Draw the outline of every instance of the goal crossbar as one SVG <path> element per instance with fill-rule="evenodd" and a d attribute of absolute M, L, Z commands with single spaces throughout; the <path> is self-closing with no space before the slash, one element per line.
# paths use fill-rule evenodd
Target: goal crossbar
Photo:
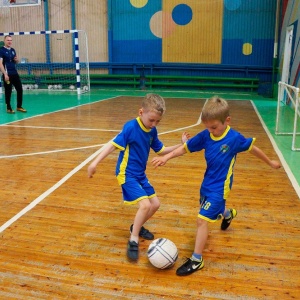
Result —
<path fill-rule="evenodd" d="M 76 29 L 68 29 L 64 30 L 53 30 L 31 31 L 9 32 L 0 32 L 0 37 L 8 35 L 13 36 L 43 35 L 66 34 L 74 34 L 72 49 L 73 63 L 64 63 L 65 66 L 68 66 L 68 70 L 72 70 L 73 66 L 74 74 L 72 76 L 72 80 L 66 81 L 66 83 L 80 94 L 89 90 L 90 90 L 89 64 L 88 61 L 88 52 L 87 37 L 85 31 Z M 51 70 L 50 74 L 42 74 L 46 86 L 49 89 L 55 86 L 60 86 L 65 82 L 63 81 L 67 76 L 68 71 L 64 69 L 64 74 L 61 76 L 52 73 L 53 66 L 57 66 L 57 63 L 51 63 L 51 60 L 49 58 L 49 54 L 45 53 L 45 63 L 38 62 L 28 63 L 27 62 L 18 64 L 20 68 L 22 64 L 23 65 L 29 65 L 28 70 L 31 67 L 51 65 Z M 86 81 L 82 82 L 81 65 L 84 63 L 80 61 L 79 37 L 79 33 L 84 35 L 84 47 L 86 47 L 85 60 L 84 62 L 85 72 L 84 76 Z M 28 78 L 27 76 L 33 76 L 29 73 L 22 76 Z M 55 83 L 55 84 L 47 85 L 47 81 Z M 47 38 L 46 41 L 47 44 Z"/>

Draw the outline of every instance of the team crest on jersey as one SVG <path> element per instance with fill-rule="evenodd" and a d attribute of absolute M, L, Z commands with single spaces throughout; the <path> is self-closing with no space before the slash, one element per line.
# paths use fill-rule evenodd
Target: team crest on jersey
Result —
<path fill-rule="evenodd" d="M 229 151 L 229 146 L 225 144 L 226 145 L 222 145 L 220 148 L 220 151 L 223 153 L 225 153 Z"/>

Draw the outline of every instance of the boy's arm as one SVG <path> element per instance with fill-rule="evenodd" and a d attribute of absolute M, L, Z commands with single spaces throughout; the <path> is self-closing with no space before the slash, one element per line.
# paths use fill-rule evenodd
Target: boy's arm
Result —
<path fill-rule="evenodd" d="M 163 151 L 158 154 L 158 155 L 163 156 L 161 155 L 165 155 L 171 152 L 182 145 L 190 138 L 190 134 L 186 132 L 185 131 L 182 135 L 181 140 L 181 144 L 179 144 L 172 146 L 165 147 Z"/>
<path fill-rule="evenodd" d="M 88 177 L 90 178 L 94 177 L 93 176 L 96 172 L 96 168 L 98 164 L 99 163 L 111 153 L 117 148 L 114 145 L 109 142 L 109 143 L 105 145 L 103 150 L 94 160 L 89 166 L 88 169 Z"/>
<path fill-rule="evenodd" d="M 280 162 L 274 160 L 270 160 L 266 154 L 259 148 L 255 146 L 253 146 L 251 150 L 249 152 L 265 162 L 266 163 L 273 168 L 276 169 L 280 168 L 281 166 Z"/>
<path fill-rule="evenodd" d="M 155 157 L 152 159 L 152 163 L 155 168 L 159 166 L 161 166 L 165 165 L 168 160 L 182 155 L 186 153 L 186 149 L 185 149 L 184 145 L 181 145 L 175 149 L 167 154 L 163 156 L 159 157 Z"/>

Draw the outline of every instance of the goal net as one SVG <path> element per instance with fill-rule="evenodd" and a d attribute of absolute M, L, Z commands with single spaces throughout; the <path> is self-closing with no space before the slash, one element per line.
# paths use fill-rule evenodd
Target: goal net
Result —
<path fill-rule="evenodd" d="M 277 111 L 276 124 L 275 135 L 286 135 L 292 137 L 291 143 L 291 147 L 293 151 L 300 151 L 300 105 L 299 88 L 282 82 L 278 82 L 278 92 Z"/>
<path fill-rule="evenodd" d="M 56 30 L 54 31 L 9 32 L 0 34 L 3 38 L 7 35 L 11 35 L 13 39 L 13 43 L 12 47 L 16 50 L 19 61 L 17 68 L 19 75 L 20 75 L 24 90 L 31 89 L 47 89 L 53 91 L 60 91 L 64 90 L 75 91 L 79 94 L 89 91 L 90 87 L 87 34 L 81 30 Z"/>

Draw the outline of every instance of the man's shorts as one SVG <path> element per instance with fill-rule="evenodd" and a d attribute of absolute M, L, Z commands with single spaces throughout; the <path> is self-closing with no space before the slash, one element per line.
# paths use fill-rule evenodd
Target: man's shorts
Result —
<path fill-rule="evenodd" d="M 130 205 L 135 204 L 140 201 L 146 198 L 152 198 L 156 196 L 155 191 L 153 187 L 149 182 L 149 181 L 146 177 L 140 180 L 139 180 L 131 178 L 130 180 L 121 185 L 122 189 L 124 204 L 128 204 Z"/>
<path fill-rule="evenodd" d="M 212 194 L 208 196 L 200 196 L 200 210 L 198 216 L 198 217 L 203 219 L 209 222 L 215 222 L 220 219 L 221 219 L 224 212 L 225 208 L 226 201 L 221 197 L 217 194 Z"/>

